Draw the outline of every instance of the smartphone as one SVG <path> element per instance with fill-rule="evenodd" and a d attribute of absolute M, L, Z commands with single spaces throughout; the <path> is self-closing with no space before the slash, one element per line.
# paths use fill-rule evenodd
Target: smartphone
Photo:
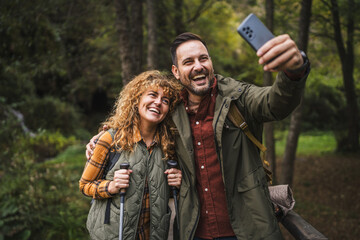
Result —
<path fill-rule="evenodd" d="M 273 38 L 274 38 L 274 36 L 255 14 L 251 13 L 251 14 L 247 16 L 245 20 L 241 23 L 237 29 L 238 33 L 250 44 L 252 48 L 256 51 L 268 41 Z"/>

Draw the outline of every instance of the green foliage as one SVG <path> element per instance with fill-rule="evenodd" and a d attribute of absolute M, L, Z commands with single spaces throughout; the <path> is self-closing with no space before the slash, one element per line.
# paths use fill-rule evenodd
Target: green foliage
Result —
<path fill-rule="evenodd" d="M 33 150 L 36 155 L 36 160 L 37 162 L 41 162 L 48 158 L 54 157 L 62 151 L 67 147 L 74 144 L 76 141 L 75 137 L 72 136 L 68 138 L 64 137 L 60 132 L 57 132 L 53 133 L 45 131 L 41 131 L 34 137 L 27 139 L 27 143 L 30 149 Z"/>
<path fill-rule="evenodd" d="M 45 131 L 39 132 L 35 138 L 24 134 L 17 119 L 10 114 L 6 105 L 0 103 L 0 196 L 0 239 L 15 239 L 81 239 L 85 231 L 84 219 L 86 215 L 87 207 L 80 195 L 78 189 L 78 180 L 84 164 L 83 149 L 81 149 L 82 158 L 78 155 L 79 165 L 70 164 L 69 168 L 63 163 L 53 163 L 49 161 L 39 164 L 46 157 L 57 154 L 70 144 L 75 142 L 75 137 L 65 137 L 58 132 L 52 133 Z M 54 216 L 54 220 L 49 219 L 49 216 Z M 64 225 L 63 221 L 72 224 Z"/>
<path fill-rule="evenodd" d="M 281 1 L 275 1 L 274 18 L 274 35 L 288 34 L 295 40 L 297 39 L 298 29 L 298 18 L 300 11 L 301 5 L 301 1 L 283 0 L 279 0 Z M 291 12 L 293 14 L 288 14 Z"/>
<path fill-rule="evenodd" d="M 72 105 L 53 97 L 49 97 L 39 98 L 30 98 L 20 106 L 20 110 L 23 114 L 25 119 L 26 125 L 31 129 L 45 129 L 53 131 L 61 130 L 64 134 L 72 134 L 79 125 L 80 120 L 80 116 L 76 108 Z"/>
<path fill-rule="evenodd" d="M 346 151 L 348 128 L 347 118 L 348 114 L 344 89 L 342 86 L 342 79 L 335 73 L 316 70 L 311 73 L 311 77 L 309 77 L 305 94 L 303 113 L 303 124 L 302 129 L 306 131 L 312 130 L 333 131 L 337 145 L 337 151 Z"/>
<path fill-rule="evenodd" d="M 4 97 L 7 104 L 20 103 L 31 98 L 51 96 L 73 104 L 88 112 L 99 99 L 93 99 L 94 92 L 110 90 L 108 94 L 104 93 L 105 99 L 102 103 L 104 111 L 108 108 L 107 95 L 112 97 L 120 91 L 121 85 L 119 62 L 116 31 L 113 25 L 115 17 L 113 5 L 105 1 L 99 2 L 94 1 L 86 2 L 71 2 L 62 0 L 48 1 L 39 0 L 29 1 L 2 1 L 0 12 L 0 37 L 2 41 L 0 48 L 1 55 L 0 60 L 0 95 Z"/>
<path fill-rule="evenodd" d="M 24 101 L 29 95 L 33 95 L 35 87 L 33 82 L 29 81 L 27 78 L 27 73 L 22 72 L 18 71 L 18 68 L 21 64 L 17 61 L 10 63 L 6 64 L 0 59 L 0 74 L 1 78 L 0 85 L 0 96 L 2 96 L 6 102 L 10 103 L 14 103 Z"/>
<path fill-rule="evenodd" d="M 39 164 L 31 154 L 27 154 L 32 151 L 19 144 L 14 146 L 14 154 L 10 160 L 12 164 L 1 174 L 0 201 L 0 238 L 7 239 L 85 239 L 86 233 L 85 225 L 86 217 L 89 206 L 89 201 L 82 197 L 78 189 L 78 182 L 84 163 L 83 148 L 77 148 L 78 155 L 72 149 L 72 156 L 67 162 L 49 161 Z"/>
<path fill-rule="evenodd" d="M 9 160 L 15 152 L 14 147 L 17 142 L 22 138 L 23 134 L 22 130 L 18 121 L 9 111 L 9 107 L 2 102 L 6 100 L 0 98 L 0 178 L 1 180 L 1 175 L 4 170 L 12 164 Z"/>
<path fill-rule="evenodd" d="M 241 21 L 239 21 L 247 15 L 243 14 L 240 16 L 236 13 L 231 5 L 225 1 L 216 1 L 193 23 L 189 26 L 189 30 L 200 35 L 207 42 L 209 50 L 214 66 L 215 72 L 225 76 L 229 76 L 249 82 L 259 82 L 262 78 L 262 68 L 257 63 L 257 58 L 254 51 L 239 35 L 236 30 Z"/>
<path fill-rule="evenodd" d="M 306 131 L 312 129 L 327 130 L 340 131 L 346 129 L 344 122 L 343 116 L 345 116 L 345 103 L 346 105 L 344 94 L 339 87 L 336 86 L 337 82 L 342 80 L 336 81 L 323 74 L 314 71 L 308 80 L 305 93 L 303 115 L 304 124 L 302 128 Z"/>

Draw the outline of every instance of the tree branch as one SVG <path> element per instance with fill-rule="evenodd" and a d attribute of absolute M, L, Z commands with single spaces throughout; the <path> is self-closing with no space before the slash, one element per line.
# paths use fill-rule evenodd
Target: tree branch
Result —
<path fill-rule="evenodd" d="M 213 1 L 211 0 L 202 0 L 200 4 L 195 12 L 195 13 L 192 17 L 188 17 L 187 24 L 191 23 L 197 20 L 197 19 L 202 13 L 208 9 L 209 9 L 212 4 Z M 187 6 L 186 8 L 188 9 Z"/>

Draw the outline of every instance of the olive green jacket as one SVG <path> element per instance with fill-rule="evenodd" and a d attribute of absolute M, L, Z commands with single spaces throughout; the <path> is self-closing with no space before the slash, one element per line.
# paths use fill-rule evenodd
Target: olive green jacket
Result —
<path fill-rule="evenodd" d="M 171 211 L 168 205 L 170 194 L 169 187 L 164 173 L 166 169 L 166 162 L 162 159 L 163 155 L 161 149 L 156 146 L 150 154 L 144 144 L 138 142 L 133 153 L 127 153 L 123 152 L 115 165 L 106 175 L 106 179 L 112 180 L 114 176 L 114 172 L 120 169 L 120 164 L 126 162 L 130 163 L 130 167 L 133 171 L 130 176 L 130 184 L 126 191 L 124 207 L 124 217 L 123 238 L 128 240 L 135 239 L 137 230 L 144 191 L 146 177 L 148 182 L 150 201 L 150 239 L 155 240 L 160 240 L 167 239 L 170 221 Z M 114 240 L 119 238 L 120 200 L 119 194 L 111 198 L 110 215 L 110 224 L 104 224 L 105 211 L 108 199 L 94 200 L 89 213 L 87 221 L 87 228 L 90 234 L 91 239 L 103 240 L 108 239 Z"/>
<path fill-rule="evenodd" d="M 269 196 L 268 186 L 258 148 L 249 140 L 242 130 L 236 127 L 226 118 L 231 102 L 234 101 L 244 116 L 252 133 L 261 141 L 263 122 L 278 120 L 282 119 L 289 115 L 299 103 L 307 75 L 299 81 L 292 81 L 281 71 L 272 87 L 260 87 L 221 76 L 216 74 L 218 93 L 216 100 L 213 124 L 215 139 L 216 149 L 225 187 L 228 212 L 232 227 L 238 239 L 282 239 L 277 220 Z M 196 182 L 194 153 L 190 126 L 188 116 L 183 104 L 180 104 L 173 114 L 173 120 L 178 130 L 176 141 L 177 152 L 183 176 L 180 192 L 179 206 L 180 240 L 193 239 L 199 219 L 200 210 L 199 201 L 196 189 Z"/>

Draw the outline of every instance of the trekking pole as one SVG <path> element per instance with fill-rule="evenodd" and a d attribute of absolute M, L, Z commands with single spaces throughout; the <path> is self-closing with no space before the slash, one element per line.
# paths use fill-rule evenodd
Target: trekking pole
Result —
<path fill-rule="evenodd" d="M 177 188 L 174 186 L 170 186 L 170 188 L 173 192 L 173 195 L 175 208 L 176 216 L 175 214 L 178 229 L 179 231 L 179 224 L 178 211 L 177 194 Z M 177 161 L 173 160 L 169 160 L 168 159 L 167 164 L 168 169 L 173 168 L 177 168 L 178 164 Z"/>
<path fill-rule="evenodd" d="M 125 188 L 124 188 L 120 190 L 120 216 L 119 233 L 119 240 L 122 240 L 123 238 L 122 234 L 123 232 L 123 224 L 124 206 L 124 202 L 126 190 Z M 121 164 L 120 165 L 120 169 L 128 169 L 130 165 L 128 164 L 130 163 L 123 163 Z"/>

